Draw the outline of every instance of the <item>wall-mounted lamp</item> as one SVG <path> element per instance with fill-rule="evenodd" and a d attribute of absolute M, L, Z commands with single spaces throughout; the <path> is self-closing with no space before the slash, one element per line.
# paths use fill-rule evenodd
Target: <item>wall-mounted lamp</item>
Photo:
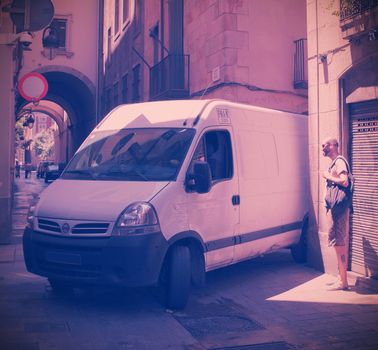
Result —
<path fill-rule="evenodd" d="M 44 48 L 58 48 L 59 46 L 59 40 L 58 33 L 55 27 L 53 26 L 49 26 L 44 29 L 42 39 L 42 43 Z"/>
<path fill-rule="evenodd" d="M 44 50 L 44 56 L 51 60 L 56 56 L 56 51 L 59 47 L 59 38 L 57 29 L 53 26 L 49 26 L 44 29 L 42 37 L 42 42 Z"/>
<path fill-rule="evenodd" d="M 27 128 L 32 129 L 34 124 L 35 120 L 34 116 L 32 112 L 30 112 L 27 117 L 23 124 L 24 127 L 29 127 Z"/>

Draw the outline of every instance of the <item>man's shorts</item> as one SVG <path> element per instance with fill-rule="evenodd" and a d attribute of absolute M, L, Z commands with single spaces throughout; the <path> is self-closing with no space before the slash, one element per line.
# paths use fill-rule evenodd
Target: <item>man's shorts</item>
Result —
<path fill-rule="evenodd" d="M 327 215 L 329 222 L 328 246 L 344 246 L 349 244 L 349 234 L 348 236 L 349 228 L 349 213 L 350 211 L 349 206 L 342 205 L 341 207 L 337 206 L 328 212 Z"/>

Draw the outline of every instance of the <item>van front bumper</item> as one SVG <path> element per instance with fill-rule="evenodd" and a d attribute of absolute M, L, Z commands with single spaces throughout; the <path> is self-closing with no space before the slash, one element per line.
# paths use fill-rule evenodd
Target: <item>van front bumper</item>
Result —
<path fill-rule="evenodd" d="M 162 233 L 156 233 L 125 236 L 98 237 L 69 237 L 50 235 L 26 228 L 23 237 L 23 248 L 26 267 L 29 272 L 49 278 L 70 281 L 71 285 L 94 284 L 108 284 L 130 286 L 140 286 L 153 285 L 157 283 L 168 245 Z"/>

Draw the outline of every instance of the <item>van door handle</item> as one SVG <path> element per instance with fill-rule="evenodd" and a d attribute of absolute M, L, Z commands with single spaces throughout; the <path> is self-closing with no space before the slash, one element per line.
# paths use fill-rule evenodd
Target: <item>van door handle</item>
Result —
<path fill-rule="evenodd" d="M 232 204 L 235 205 L 240 205 L 240 196 L 238 195 L 233 195 L 232 198 Z"/>

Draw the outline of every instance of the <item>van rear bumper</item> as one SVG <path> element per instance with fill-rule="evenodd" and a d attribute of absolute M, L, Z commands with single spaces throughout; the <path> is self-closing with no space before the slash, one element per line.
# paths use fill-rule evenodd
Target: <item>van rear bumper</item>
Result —
<path fill-rule="evenodd" d="M 168 245 L 162 233 L 157 233 L 125 236 L 121 237 L 117 236 L 96 238 L 90 237 L 73 237 L 55 236 L 41 233 L 26 227 L 23 237 L 23 248 L 26 267 L 29 272 L 49 278 L 70 281 L 71 285 L 94 284 L 108 284 L 130 286 L 140 286 L 153 285 L 157 283 Z"/>

